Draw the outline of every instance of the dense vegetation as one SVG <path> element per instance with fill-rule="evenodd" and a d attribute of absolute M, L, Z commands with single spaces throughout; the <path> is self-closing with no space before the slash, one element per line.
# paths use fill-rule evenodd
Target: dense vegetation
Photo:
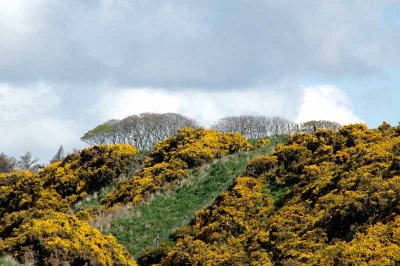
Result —
<path fill-rule="evenodd" d="M 121 245 L 111 236 L 104 236 L 87 222 L 94 220 L 99 211 L 91 209 L 72 214 L 76 206 L 90 194 L 99 192 L 105 188 L 120 183 L 104 200 L 104 209 L 115 204 L 127 203 L 134 204 L 148 200 L 152 194 L 174 186 L 188 175 L 188 170 L 210 162 L 214 159 L 236 152 L 249 150 L 251 146 L 243 136 L 233 133 L 222 133 L 210 130 L 196 129 L 184 129 L 174 136 L 159 143 L 143 162 L 137 163 L 137 149 L 132 146 L 120 144 L 95 146 L 67 156 L 64 160 L 53 163 L 36 174 L 28 171 L 17 171 L 0 175 L 0 215 L 0 253 L 12 255 L 22 262 L 34 262 L 47 265 L 57 265 L 68 262 L 77 265 L 87 264 L 92 265 L 134 265 L 135 263 Z"/>
<path fill-rule="evenodd" d="M 219 194 L 229 188 L 233 183 L 236 177 L 242 174 L 245 170 L 247 163 L 256 155 L 272 152 L 273 146 L 269 145 L 247 152 L 242 152 L 231 155 L 221 159 L 215 160 L 210 164 L 197 169 L 191 170 L 186 178 L 178 183 L 175 187 L 162 193 L 155 195 L 153 199 L 147 203 L 138 205 L 125 211 L 123 214 L 113 218 L 109 224 L 98 224 L 104 231 L 113 235 L 136 257 L 143 254 L 143 250 L 154 246 L 158 243 L 163 243 L 167 245 L 173 244 L 173 240 L 170 239 L 176 228 L 187 225 L 194 216 L 195 211 L 199 210 L 204 206 L 211 204 Z M 130 241 L 135 238 L 138 241 Z M 275 138 L 275 141 L 281 141 Z"/>
<path fill-rule="evenodd" d="M 338 131 L 313 128 L 292 134 L 287 144 L 277 146 L 271 154 L 272 147 L 281 140 L 265 138 L 249 141 L 239 134 L 200 129 L 184 129 L 158 143 L 149 153 L 139 153 L 133 146 L 120 144 L 95 146 L 69 155 L 64 159 L 53 163 L 37 173 L 22 171 L 0 174 L 0 249 L 1 261 L 16 265 L 6 254 L 11 255 L 20 262 L 56 265 L 68 262 L 73 265 L 135 265 L 134 255 L 140 265 L 391 265 L 400 264 L 400 127 L 392 127 L 384 122 L 377 130 L 369 129 L 363 124 L 343 126 Z"/>
<path fill-rule="evenodd" d="M 85 222 L 72 215 L 67 213 L 75 202 L 87 196 L 87 194 L 113 182 L 124 173 L 137 153 L 137 149 L 129 145 L 114 145 L 106 146 L 102 145 L 86 149 L 68 156 L 62 161 L 51 164 L 37 174 L 26 171 L 21 171 L 4 174 L 0 174 L 0 254 L 10 254 L 22 262 L 34 262 L 47 265 L 58 265 L 69 262 L 75 265 L 83 265 L 87 263 L 91 265 L 109 265 L 113 264 L 126 265 L 136 265 L 121 245 L 111 236 L 105 236 Z"/>
<path fill-rule="evenodd" d="M 289 265 L 358 265 L 362 264 L 379 265 L 397 265 L 400 261 L 400 218 L 399 214 L 400 186 L 400 127 L 392 128 L 385 123 L 377 130 L 370 130 L 363 124 L 343 126 L 338 133 L 328 130 L 318 130 L 315 135 L 298 133 L 290 137 L 288 145 L 280 146 L 270 155 L 257 158 L 248 165 L 246 174 L 238 179 L 230 190 L 221 194 L 213 204 L 197 213 L 190 226 L 179 231 L 176 236 L 179 240 L 171 250 L 165 249 L 163 254 L 158 254 L 162 265 L 204 265 L 208 264 L 231 265 L 264 265 L 268 264 Z"/>
<path fill-rule="evenodd" d="M 189 127 L 194 128 L 200 127 L 194 119 L 175 113 L 143 113 L 141 114 L 128 116 L 120 120 L 116 119 L 112 119 L 98 125 L 84 134 L 81 140 L 91 145 L 106 144 L 118 144 L 116 143 L 130 144 L 141 150 L 150 150 L 159 142 L 174 135 L 178 130 Z M 280 116 L 242 115 L 238 116 L 229 116 L 218 119 L 210 128 L 221 132 L 230 133 L 239 133 L 249 139 L 259 139 L 272 136 L 281 135 L 290 135 L 297 131 L 304 132 L 314 133 L 317 128 L 339 130 L 340 124 L 336 122 L 325 120 L 313 120 L 301 123 L 296 123 L 290 120 Z M 0 158 L 0 172 L 1 170 L 1 156 Z"/>
<path fill-rule="evenodd" d="M 180 130 L 177 134 L 158 143 L 151 152 L 146 160 L 144 169 L 139 173 L 127 181 L 120 183 L 118 187 L 105 198 L 104 204 L 108 207 L 121 203 L 128 203 L 136 204 L 145 200 L 153 193 L 171 187 L 178 181 L 186 177 L 189 169 L 209 163 L 214 159 L 237 152 L 250 150 L 251 146 L 247 140 L 242 135 L 235 133 L 222 133 L 214 130 L 194 129 L 188 128 Z"/>

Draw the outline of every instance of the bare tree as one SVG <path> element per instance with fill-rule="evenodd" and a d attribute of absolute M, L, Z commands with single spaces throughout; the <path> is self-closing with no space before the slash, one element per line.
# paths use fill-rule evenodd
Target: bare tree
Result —
<path fill-rule="evenodd" d="M 333 121 L 323 120 L 312 120 L 300 124 L 300 129 L 302 132 L 315 133 L 316 130 L 319 129 L 330 129 L 336 131 L 338 131 L 341 125 L 341 124 L 338 123 Z"/>
<path fill-rule="evenodd" d="M 10 156 L 8 156 L 4 153 L 0 153 L 0 173 L 5 173 L 12 172 L 15 168 L 17 164 L 16 160 L 14 157 Z"/>
<path fill-rule="evenodd" d="M 285 118 L 278 116 L 269 117 L 267 116 L 255 116 L 244 115 L 240 116 L 230 116 L 219 119 L 211 128 L 224 132 L 237 132 L 242 134 L 246 137 L 250 139 L 256 139 L 265 137 L 270 135 L 289 134 L 293 133 L 296 127 L 295 123 Z"/>
<path fill-rule="evenodd" d="M 40 166 L 40 165 L 36 163 L 40 160 L 39 158 L 35 157 L 34 158 L 32 154 L 28 150 L 25 154 L 20 156 L 20 159 L 17 164 L 20 169 L 25 170 L 33 171 L 37 171 Z"/>
<path fill-rule="evenodd" d="M 58 149 L 56 154 L 54 156 L 50 162 L 51 163 L 57 162 L 58 161 L 62 161 L 65 157 L 64 153 L 64 149 L 62 145 L 60 145 L 59 149 Z"/>
<path fill-rule="evenodd" d="M 152 113 L 141 113 L 143 114 L 129 116 L 121 120 L 110 120 L 102 124 L 87 132 L 81 139 L 85 142 L 91 145 L 102 144 L 123 143 L 130 144 L 140 149 L 151 149 L 154 145 L 156 143 L 175 134 L 180 129 L 187 127 L 198 127 L 197 123 L 191 119 L 176 113 L 166 113 L 162 114 Z"/>

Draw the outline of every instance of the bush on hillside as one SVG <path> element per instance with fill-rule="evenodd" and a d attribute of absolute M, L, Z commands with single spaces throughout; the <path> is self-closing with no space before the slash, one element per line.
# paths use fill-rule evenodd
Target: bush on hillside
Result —
<path fill-rule="evenodd" d="M 42 209 L 51 209 L 59 211 L 67 211 L 73 203 L 83 198 L 89 193 L 97 190 L 116 181 L 119 176 L 124 173 L 137 153 L 137 149 L 129 145 L 116 144 L 118 145 L 104 145 L 88 148 L 68 156 L 62 161 L 53 163 L 45 168 L 36 175 L 28 171 L 22 171 L 3 174 L 0 174 L 0 217 L 7 213 L 31 208 Z"/>
<path fill-rule="evenodd" d="M 261 138 L 263 139 L 258 139 L 256 142 L 256 147 L 259 148 L 263 146 L 267 146 L 271 144 L 271 139 L 267 138 Z"/>
<path fill-rule="evenodd" d="M 145 168 L 139 173 L 126 182 L 120 183 L 116 190 L 106 196 L 104 203 L 107 208 L 119 203 L 131 203 L 135 204 L 145 200 L 150 194 L 161 190 L 186 176 L 188 169 L 200 166 L 213 160 L 235 152 L 250 150 L 251 146 L 247 140 L 242 135 L 234 133 L 222 133 L 214 130 L 194 129 L 187 128 L 181 130 L 175 135 L 157 144 L 153 150 L 151 151 L 145 164 Z"/>
<path fill-rule="evenodd" d="M 288 145 L 278 146 L 272 154 L 254 159 L 247 167 L 248 178 L 238 178 L 235 185 L 227 192 L 222 194 L 211 206 L 199 212 L 189 227 L 179 231 L 177 244 L 160 263 L 164 265 L 183 264 L 205 264 L 214 260 L 223 263 L 232 264 L 236 262 L 250 265 L 258 263 L 261 258 L 268 263 L 283 265 L 393 265 L 400 263 L 399 236 L 400 206 L 400 127 L 381 126 L 378 130 L 370 130 L 363 123 L 341 127 L 339 132 L 328 130 L 317 130 L 315 134 L 297 133 L 290 138 Z M 284 200 L 276 201 L 272 211 L 262 198 L 269 198 L 285 189 Z M 243 187 L 243 181 L 251 194 L 237 192 L 238 186 Z"/>
<path fill-rule="evenodd" d="M 87 223 L 82 221 L 71 215 L 57 212 L 48 212 L 34 211 L 30 213 L 21 213 L 20 219 L 22 220 L 17 228 L 15 228 L 11 236 L 5 239 L 0 239 L 0 254 L 11 254 L 21 262 L 34 262 L 41 265 L 61 265 L 65 264 L 78 265 L 137 265 L 134 261 L 124 249 L 112 236 L 103 236 L 100 231 L 92 227 Z"/>

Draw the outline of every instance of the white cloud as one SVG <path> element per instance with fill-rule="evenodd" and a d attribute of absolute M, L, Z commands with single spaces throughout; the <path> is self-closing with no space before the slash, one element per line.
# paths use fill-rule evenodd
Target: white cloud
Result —
<path fill-rule="evenodd" d="M 208 126 L 218 119 L 225 116 L 246 114 L 261 115 L 281 115 L 286 117 L 293 118 L 297 112 L 297 108 L 300 102 L 298 101 L 301 94 L 301 87 L 296 87 L 292 89 L 282 88 L 278 90 L 257 88 L 242 90 L 221 91 L 197 90 L 191 89 L 171 92 L 161 89 L 140 88 L 134 89 L 113 89 L 104 94 L 102 98 L 94 108 L 92 112 L 97 114 L 105 120 L 113 118 L 122 118 L 134 114 L 145 112 L 176 112 L 194 118 L 204 125 Z"/>
<path fill-rule="evenodd" d="M 298 122 L 302 122 L 310 120 L 327 120 L 336 121 L 343 124 L 358 122 L 362 120 L 355 114 L 350 101 L 345 93 L 337 87 L 330 85 L 320 85 L 303 87 L 291 84 L 292 89 L 286 89 L 287 85 L 278 86 L 274 89 L 268 88 L 255 88 L 243 90 L 220 91 L 198 90 L 186 90 L 171 92 L 161 89 L 142 88 L 130 89 L 116 89 L 108 90 L 94 108 L 92 112 L 97 114 L 103 121 L 114 118 L 120 119 L 129 115 L 145 112 L 176 112 L 196 119 L 205 126 L 209 126 L 218 119 L 225 116 L 248 114 L 255 115 L 279 115 Z"/>
<path fill-rule="evenodd" d="M 103 96 L 92 111 L 104 119 L 122 118 L 132 114 L 147 112 L 163 113 L 168 112 L 178 112 L 183 103 L 183 99 L 178 96 L 168 93 L 162 90 L 153 90 L 145 88 L 132 90 L 121 89 L 123 90 L 108 90 Z"/>
<path fill-rule="evenodd" d="M 315 86 L 305 87 L 303 99 L 296 121 L 301 122 L 312 120 L 326 120 L 335 121 L 344 124 L 360 122 L 361 120 L 354 112 L 352 105 L 347 96 L 343 91 L 336 87 L 331 85 L 317 85 Z"/>
<path fill-rule="evenodd" d="M 0 152 L 4 152 L 9 155 L 18 156 L 29 150 L 35 155 L 41 157 L 43 163 L 47 162 L 61 144 L 67 151 L 75 147 L 82 147 L 79 138 L 77 122 L 66 119 L 60 115 L 60 102 L 61 100 L 52 87 L 45 84 L 37 84 L 27 87 L 18 87 L 3 83 L 0 83 Z"/>

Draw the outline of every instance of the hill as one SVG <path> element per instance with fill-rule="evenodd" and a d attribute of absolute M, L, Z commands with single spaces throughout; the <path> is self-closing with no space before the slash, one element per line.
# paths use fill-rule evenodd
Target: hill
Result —
<path fill-rule="evenodd" d="M 184 129 L 174 136 L 161 142 L 145 157 L 138 159 L 137 150 L 129 145 L 107 145 L 95 146 L 67 156 L 65 160 L 51 164 L 37 174 L 26 172 L 16 172 L 0 175 L 0 238 L 0 253 L 12 255 L 21 262 L 32 262 L 48 265 L 56 265 L 68 262 L 74 265 L 88 264 L 93 265 L 136 265 L 132 258 L 112 236 L 103 234 L 88 224 L 101 214 L 108 211 L 113 212 L 127 205 L 132 206 L 142 204 L 149 201 L 155 193 L 162 192 L 172 188 L 187 177 L 190 170 L 211 162 L 215 159 L 238 152 L 248 150 L 252 147 L 243 136 L 233 133 L 221 133 L 213 130 L 193 129 Z M 93 208 L 77 208 L 81 201 L 105 191 L 110 191 L 101 203 L 102 209 Z M 122 175 L 126 181 L 121 182 Z"/>
<path fill-rule="evenodd" d="M 392 128 L 385 123 L 377 130 L 370 130 L 363 124 L 343 126 L 338 133 L 327 130 L 318 130 L 315 135 L 297 133 L 290 138 L 288 145 L 278 146 L 272 154 L 254 159 L 248 166 L 245 174 L 237 179 L 232 187 L 218 197 L 212 205 L 197 213 L 190 225 L 176 233 L 177 245 L 157 255 L 162 265 L 295 265 L 397 265 L 400 261 L 400 204 L 400 163 L 400 127 Z"/>
<path fill-rule="evenodd" d="M 400 263 L 400 128 L 384 124 L 377 129 L 368 129 L 363 123 L 341 127 L 338 132 L 331 130 L 318 130 L 314 133 L 294 133 L 285 145 L 285 138 L 263 139 L 252 145 L 241 135 L 201 129 L 185 129 L 157 144 L 151 152 L 143 153 L 128 145 L 97 146 L 83 150 L 47 167 L 36 175 L 29 172 L 18 172 L 0 175 L 0 251 L 2 255 L 10 254 L 21 262 L 33 261 L 46 265 L 55 265 L 65 262 L 75 265 L 155 265 L 395 265 Z"/>

